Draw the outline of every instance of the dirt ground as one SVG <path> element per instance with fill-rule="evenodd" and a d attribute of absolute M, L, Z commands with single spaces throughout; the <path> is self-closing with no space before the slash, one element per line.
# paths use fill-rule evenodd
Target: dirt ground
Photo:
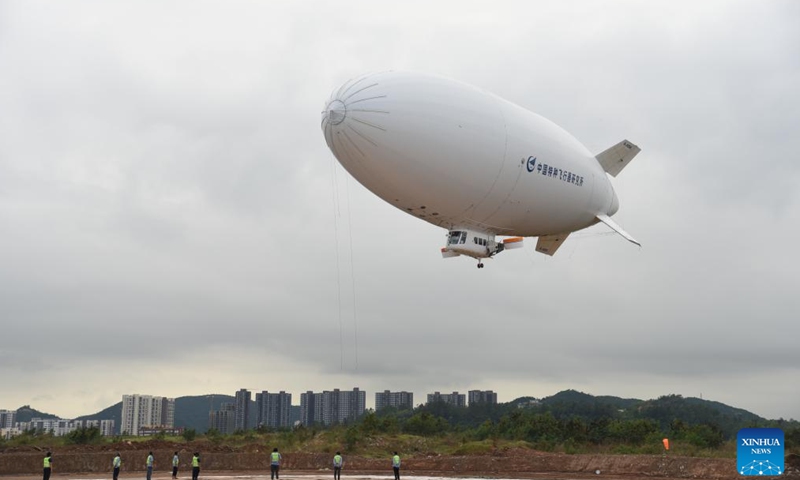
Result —
<path fill-rule="evenodd" d="M 403 457 L 402 472 L 404 476 L 412 476 L 547 479 L 583 479 L 604 477 L 610 479 L 635 479 L 653 477 L 681 479 L 702 479 L 725 480 L 738 478 L 735 459 L 696 458 L 653 455 L 573 455 L 539 452 L 526 449 L 509 449 L 486 455 L 449 456 L 433 454 L 418 454 Z M 164 442 L 151 441 L 145 444 L 125 442 L 115 445 L 65 447 L 53 452 L 53 478 L 110 478 L 112 457 L 119 451 L 123 461 L 122 478 L 139 478 L 143 476 L 145 459 L 149 450 L 154 451 L 155 463 L 154 478 L 170 478 L 171 461 L 175 448 L 179 448 L 181 477 L 189 478 L 192 452 L 184 445 L 177 446 Z M 197 444 L 190 447 L 201 453 L 202 476 L 237 476 L 241 478 L 257 478 L 269 471 L 268 454 L 271 449 L 261 445 L 250 445 L 238 448 L 208 444 Z M 0 451 L 0 475 L 4 478 L 41 478 L 43 451 L 38 447 L 15 447 Z M 282 474 L 288 479 L 301 475 L 311 478 L 330 479 L 331 454 L 283 453 Z M 361 479 L 368 475 L 391 476 L 390 458 L 378 459 L 345 456 L 344 478 Z M 786 459 L 784 477 L 800 479 L 800 455 L 789 455 Z"/>

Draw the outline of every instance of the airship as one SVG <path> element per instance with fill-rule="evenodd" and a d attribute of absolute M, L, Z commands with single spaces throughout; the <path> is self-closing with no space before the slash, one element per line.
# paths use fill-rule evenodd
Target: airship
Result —
<path fill-rule="evenodd" d="M 618 211 L 619 202 L 610 179 L 620 173 L 639 152 L 640 148 L 626 139 L 595 156 L 572 135 L 548 119 L 481 89 L 449 78 L 428 74 L 392 71 L 365 75 L 351 79 L 332 92 L 322 112 L 321 126 L 327 145 L 341 165 L 360 183 L 380 198 L 411 215 L 448 231 L 441 252 L 444 259 L 464 255 L 478 260 L 477 268 L 483 268 L 483 259 L 491 258 L 503 251 L 522 247 L 524 237 L 537 237 L 536 251 L 552 257 L 571 233 L 602 222 L 630 242 L 641 245 L 611 218 Z"/>

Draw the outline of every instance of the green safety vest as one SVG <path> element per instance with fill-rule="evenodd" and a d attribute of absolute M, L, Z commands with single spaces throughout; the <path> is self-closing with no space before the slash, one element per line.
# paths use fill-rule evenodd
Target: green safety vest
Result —
<path fill-rule="evenodd" d="M 334 466 L 339 467 L 343 466 L 342 465 L 342 456 L 340 455 L 335 455 L 333 460 L 334 464 Z"/>
<path fill-rule="evenodd" d="M 172 462 L 173 466 L 179 466 L 179 458 L 176 454 L 173 458 Z"/>
<path fill-rule="evenodd" d="M 120 467 L 121 465 L 121 458 L 118 456 L 116 456 L 113 461 L 113 466 L 116 467 Z"/>
<path fill-rule="evenodd" d="M 153 466 L 153 457 L 152 455 L 148 455 L 146 462 L 146 466 L 151 467 Z"/>
<path fill-rule="evenodd" d="M 399 455 L 395 455 L 392 459 L 393 463 L 393 467 L 400 467 L 400 459 Z"/>
<path fill-rule="evenodd" d="M 49 457 L 44 457 L 44 461 L 43 462 L 44 468 L 51 468 L 51 458 Z"/>
<path fill-rule="evenodd" d="M 281 457 L 279 452 L 272 452 L 271 455 L 271 460 L 273 464 L 277 464 L 279 461 Z"/>
<path fill-rule="evenodd" d="M 195 456 L 193 456 L 192 462 L 192 466 L 195 467 L 199 467 L 199 457 Z"/>

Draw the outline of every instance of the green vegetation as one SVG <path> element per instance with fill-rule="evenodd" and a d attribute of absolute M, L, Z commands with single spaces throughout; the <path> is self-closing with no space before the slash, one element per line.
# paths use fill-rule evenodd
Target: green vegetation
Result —
<path fill-rule="evenodd" d="M 93 444 L 104 443 L 104 439 L 99 428 L 93 427 L 84 428 L 82 427 L 71 432 L 63 437 L 63 442 L 67 444 Z"/>
<path fill-rule="evenodd" d="M 670 438 L 670 455 L 714 457 L 734 457 L 736 453 L 735 436 L 739 429 L 747 427 L 778 427 L 784 430 L 787 453 L 800 454 L 800 422 L 793 420 L 767 420 L 745 411 L 717 403 L 671 395 L 648 401 L 610 397 L 596 397 L 573 391 L 567 391 L 539 401 L 526 397 L 506 404 L 457 407 L 436 403 L 405 409 L 388 408 L 378 413 L 369 412 L 351 424 L 323 427 L 318 425 L 273 431 L 264 427 L 223 435 L 212 429 L 202 435 L 188 427 L 180 437 L 160 435 L 162 439 L 177 443 L 206 442 L 225 445 L 235 448 L 255 443 L 269 446 L 278 446 L 285 452 L 314 452 L 331 454 L 338 450 L 366 457 L 381 458 L 390 450 L 402 451 L 409 455 L 420 454 L 464 455 L 485 454 L 516 448 L 525 448 L 562 453 L 659 454 L 663 453 L 662 438 Z M 123 438 L 99 438 L 99 432 L 91 428 L 77 431 L 65 437 L 54 437 L 44 432 L 26 432 L 10 440 L 0 441 L 0 446 L 35 445 L 54 447 L 58 445 L 115 442 Z M 125 440 L 146 441 L 143 437 L 124 437 Z"/>

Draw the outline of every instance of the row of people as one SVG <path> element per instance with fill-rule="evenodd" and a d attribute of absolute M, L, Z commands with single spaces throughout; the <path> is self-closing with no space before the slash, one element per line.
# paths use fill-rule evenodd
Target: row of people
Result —
<path fill-rule="evenodd" d="M 43 480 L 49 480 L 52 470 L 53 463 L 52 452 L 48 451 L 43 462 Z M 192 460 L 192 480 L 198 480 L 200 469 L 200 456 L 199 452 L 194 452 Z M 122 460 L 121 456 L 118 452 L 112 460 L 113 476 L 113 480 L 118 480 L 119 473 L 122 465 Z M 154 464 L 154 458 L 153 453 L 151 450 L 145 460 L 146 472 L 146 476 L 147 480 L 151 480 Z M 179 453 L 175 451 L 172 461 L 172 478 L 177 480 L 178 469 L 180 462 Z"/>
<path fill-rule="evenodd" d="M 198 480 L 200 469 L 200 455 L 198 451 L 193 454 L 191 465 L 192 465 L 192 480 Z M 146 458 L 146 479 L 151 480 L 154 464 L 154 458 L 153 453 L 151 450 Z M 117 453 L 112 462 L 113 472 L 113 480 L 117 480 L 122 463 L 121 455 Z M 172 478 L 177 480 L 178 469 L 180 462 L 179 453 L 175 451 L 172 461 Z M 47 476 L 46 474 L 45 480 L 47 480 Z"/>
<path fill-rule="evenodd" d="M 270 454 L 270 460 L 271 480 L 279 480 L 280 464 L 283 459 L 276 446 Z M 334 480 L 340 480 L 341 476 L 341 471 L 344 465 L 344 459 L 338 450 L 333 458 L 333 466 Z M 43 480 L 49 480 L 52 470 L 53 461 L 51 452 L 47 452 L 43 463 L 44 467 L 43 476 Z M 192 460 L 192 480 L 198 480 L 200 469 L 200 456 L 199 452 L 194 452 Z M 119 473 L 122 465 L 122 459 L 118 452 L 112 461 L 113 475 L 113 480 L 118 480 Z M 146 479 L 151 480 L 154 464 L 154 457 L 151 450 L 145 460 L 146 466 Z M 392 460 L 392 464 L 395 480 L 400 480 L 400 457 L 395 450 Z M 177 480 L 178 469 L 180 462 L 179 453 L 175 451 L 172 461 L 172 478 Z"/>

